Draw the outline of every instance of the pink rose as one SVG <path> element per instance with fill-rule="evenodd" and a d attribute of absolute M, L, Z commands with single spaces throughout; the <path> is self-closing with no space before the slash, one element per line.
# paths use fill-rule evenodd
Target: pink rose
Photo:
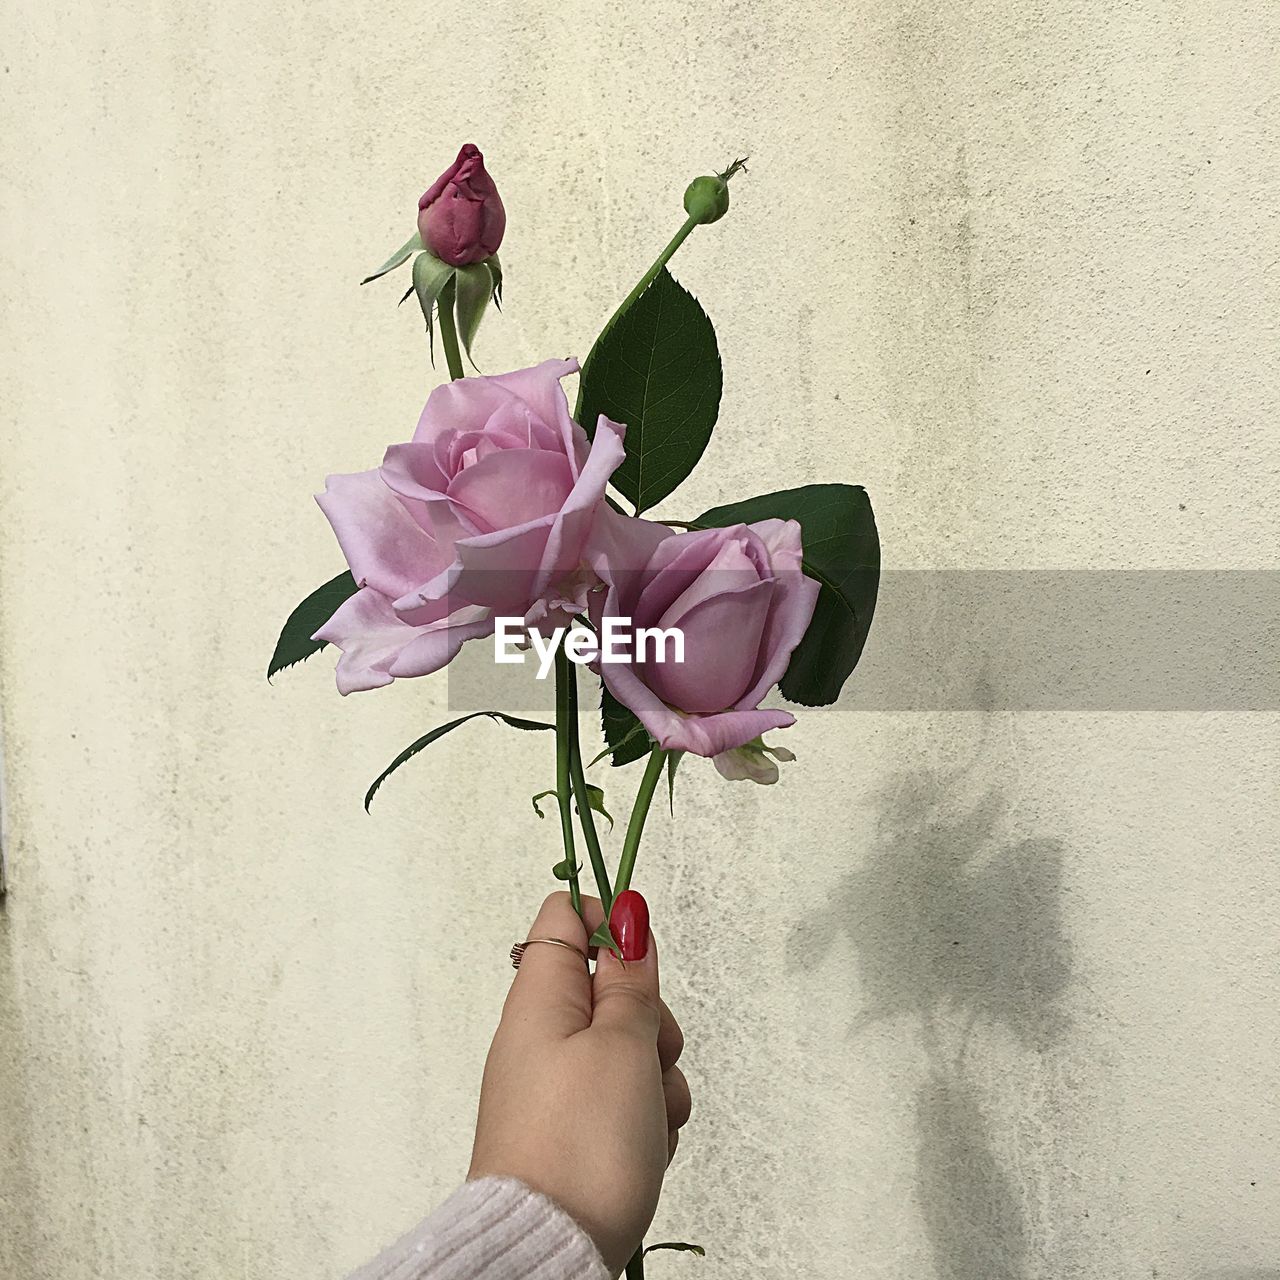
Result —
<path fill-rule="evenodd" d="M 330 522 L 359 588 L 313 636 L 343 649 L 337 675 L 341 693 L 387 685 L 394 678 L 429 674 L 451 661 L 466 640 L 491 633 L 495 614 L 543 619 L 549 610 L 581 608 L 589 578 L 584 572 L 584 551 L 610 476 L 623 459 L 623 428 L 601 416 L 593 442 L 571 417 L 559 380 L 579 368 L 575 360 L 560 360 L 500 376 L 459 379 L 436 388 L 427 401 L 412 442 L 389 446 L 379 470 L 329 477 L 317 500 Z"/>
<path fill-rule="evenodd" d="M 505 210 L 495 184 L 485 168 L 482 154 L 473 144 L 465 144 L 452 164 L 420 198 L 418 225 L 423 244 L 436 257 L 453 266 L 477 263 L 496 253 L 502 241 L 506 223 Z"/>
<path fill-rule="evenodd" d="M 593 594 L 589 613 L 598 630 L 605 617 L 630 617 L 632 628 L 679 628 L 684 634 L 684 662 L 654 661 L 652 645 L 644 662 L 598 664 L 605 686 L 635 714 L 660 746 L 712 757 L 746 746 L 766 731 L 791 726 L 795 718 L 785 711 L 760 709 L 759 704 L 780 678 L 811 620 L 820 587 L 802 572 L 801 528 L 797 522 L 772 519 L 751 524 L 676 534 L 661 525 L 608 513 L 600 520 L 592 562 L 608 589 Z"/>

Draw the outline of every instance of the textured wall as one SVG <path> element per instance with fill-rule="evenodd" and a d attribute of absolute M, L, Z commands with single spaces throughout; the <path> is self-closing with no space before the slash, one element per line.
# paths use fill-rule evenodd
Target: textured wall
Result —
<path fill-rule="evenodd" d="M 703 470 L 664 511 L 823 477 L 868 485 L 892 568 L 1278 568 L 1278 9 L 1266 0 L 912 0 L 471 4 L 19 4 L 4 17 L 4 450 L 0 484 L 0 636 L 10 893 L 0 918 L 0 1274 L 20 1280 L 337 1277 L 446 1193 L 465 1170 L 480 1063 L 509 973 L 504 953 L 546 888 L 557 836 L 527 805 L 551 774 L 547 744 L 480 724 L 439 744 L 361 812 L 361 787 L 447 707 L 445 679 L 339 700 L 327 654 L 268 687 L 261 675 L 283 613 L 340 561 L 311 495 L 327 472 L 365 468 L 409 429 L 434 375 L 394 286 L 354 286 L 408 230 L 415 197 L 465 139 L 480 143 L 507 196 L 507 313 L 484 327 L 477 356 L 490 371 L 578 351 L 674 227 L 687 178 L 750 152 L 729 219 L 692 237 L 675 266 L 718 323 L 727 376 L 720 428 Z M 638 875 L 663 940 L 667 996 L 685 1023 L 695 1107 L 655 1233 L 706 1243 L 708 1259 L 655 1259 L 654 1275 L 996 1280 L 1280 1277 L 1279 725 L 1274 711 L 1008 710 L 999 626 L 970 637 L 973 711 L 815 711 L 786 738 L 802 759 L 774 790 L 726 786 L 704 765 L 683 770 L 675 822 L 656 814 Z M 871 638 L 867 674 L 902 661 Z"/>

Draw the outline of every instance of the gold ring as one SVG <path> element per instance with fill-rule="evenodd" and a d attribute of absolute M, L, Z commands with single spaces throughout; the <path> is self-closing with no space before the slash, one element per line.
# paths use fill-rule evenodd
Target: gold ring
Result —
<path fill-rule="evenodd" d="M 536 943 L 544 943 L 567 948 L 578 954 L 589 967 L 588 957 L 578 946 L 559 939 L 551 938 L 534 938 L 515 943 L 511 949 L 510 956 L 512 968 L 519 969 L 526 947 Z"/>

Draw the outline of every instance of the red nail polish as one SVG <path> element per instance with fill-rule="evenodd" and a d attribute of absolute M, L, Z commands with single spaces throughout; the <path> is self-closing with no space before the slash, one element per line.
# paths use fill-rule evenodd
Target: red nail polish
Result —
<path fill-rule="evenodd" d="M 610 914 L 610 928 L 625 961 L 640 961 L 646 956 L 649 943 L 649 913 L 647 903 L 640 893 L 629 889 L 619 894 L 615 899 Z"/>

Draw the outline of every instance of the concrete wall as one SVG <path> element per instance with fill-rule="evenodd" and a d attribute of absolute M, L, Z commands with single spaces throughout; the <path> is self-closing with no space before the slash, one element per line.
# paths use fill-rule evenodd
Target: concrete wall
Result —
<path fill-rule="evenodd" d="M 444 1195 L 464 1172 L 482 1057 L 509 974 L 505 953 L 546 889 L 557 835 L 527 804 L 551 775 L 549 744 L 484 723 L 455 734 L 392 781 L 366 817 L 361 790 L 391 755 L 447 712 L 447 679 L 338 699 L 327 654 L 267 687 L 262 673 L 282 616 L 341 563 L 312 497 L 327 472 L 367 467 L 409 430 L 434 373 L 395 284 L 355 285 L 409 230 L 416 196 L 465 139 L 482 145 L 508 201 L 507 312 L 484 326 L 477 357 L 491 372 L 585 349 L 604 317 L 675 227 L 687 178 L 749 152 L 728 219 L 692 238 L 675 263 L 717 323 L 727 373 L 721 423 L 702 472 L 662 510 L 674 516 L 741 493 L 828 478 L 868 485 L 892 569 L 1278 569 L 1279 10 L 1266 0 L 912 0 L 477 4 L 17 3 L 3 20 L 4 446 L 0 485 L 0 640 L 10 894 L 0 917 L 0 1275 L 21 1280 L 338 1277 Z M 807 712 L 786 740 L 801 758 L 777 789 L 728 787 L 705 764 L 682 771 L 675 821 L 656 815 L 638 873 L 663 941 L 668 998 L 684 1021 L 695 1107 L 654 1234 L 704 1242 L 708 1259 L 655 1258 L 654 1275 L 994 1280 L 1280 1277 L 1280 803 L 1276 709 L 1017 708 L 1001 695 L 1002 633 L 970 635 L 970 710 Z M 871 639 L 867 675 L 912 659 Z M 609 781 L 622 808 L 634 778 Z"/>

